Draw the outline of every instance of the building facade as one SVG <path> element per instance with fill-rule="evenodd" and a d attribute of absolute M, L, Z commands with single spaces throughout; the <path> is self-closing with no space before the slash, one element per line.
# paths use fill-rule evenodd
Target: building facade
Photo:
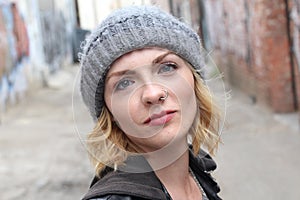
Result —
<path fill-rule="evenodd" d="M 232 85 L 242 90 L 247 93 L 253 102 L 260 102 L 269 106 L 275 112 L 283 113 L 288 112 L 293 112 L 299 109 L 300 102 L 299 61 L 299 24 L 300 0 L 257 0 L 255 1 L 243 0 L 232 1 L 228 0 L 202 0 L 202 5 L 205 12 L 206 24 L 205 30 L 206 46 L 214 51 L 215 58 L 219 66 L 225 74 L 225 79 L 229 81 Z"/>
<path fill-rule="evenodd" d="M 76 20 L 75 17 L 74 0 L 24 0 L 20 1 L 8 0 L 0 0 L 0 115 L 4 113 L 8 107 L 14 105 L 24 97 L 26 92 L 31 88 L 40 87 L 46 84 L 49 77 L 54 73 L 59 70 L 65 65 L 72 62 L 72 39 Z"/>

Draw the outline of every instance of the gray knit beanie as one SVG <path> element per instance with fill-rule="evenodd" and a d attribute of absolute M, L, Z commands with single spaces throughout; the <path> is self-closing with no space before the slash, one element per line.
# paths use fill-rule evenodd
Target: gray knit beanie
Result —
<path fill-rule="evenodd" d="M 89 35 L 84 44 L 82 54 L 80 55 L 81 67 L 81 83 L 80 87 L 82 98 L 94 120 L 97 120 L 105 103 L 104 100 L 104 85 L 106 75 L 112 63 L 121 56 L 131 51 L 148 47 L 158 47 L 170 50 L 180 56 L 191 64 L 201 76 L 201 70 L 204 65 L 204 60 L 202 54 L 202 48 L 199 36 L 193 29 L 173 16 L 154 6 L 131 6 L 117 10 L 112 13 Z"/>

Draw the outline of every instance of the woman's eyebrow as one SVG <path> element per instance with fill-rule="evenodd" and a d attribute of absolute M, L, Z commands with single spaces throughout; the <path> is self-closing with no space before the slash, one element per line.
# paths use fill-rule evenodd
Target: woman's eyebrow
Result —
<path fill-rule="evenodd" d="M 170 54 L 175 54 L 173 52 L 169 51 L 159 56 L 152 61 L 152 65 L 154 65 L 161 62 L 166 56 Z"/>
<path fill-rule="evenodd" d="M 107 78 L 107 82 L 111 77 L 116 76 L 123 76 L 125 74 L 135 74 L 135 71 L 131 70 L 121 70 L 123 71 L 119 71 L 111 73 L 109 76 L 107 76 L 106 80 Z"/>
<path fill-rule="evenodd" d="M 108 77 L 107 75 L 107 82 L 111 77 L 116 76 L 121 76 L 125 74 L 134 74 L 135 72 L 131 70 L 121 70 L 123 71 L 119 71 L 111 73 Z M 161 62 L 165 57 L 171 54 L 172 54 L 176 55 L 173 52 L 169 51 L 159 56 L 152 61 L 152 65 L 154 65 Z"/>

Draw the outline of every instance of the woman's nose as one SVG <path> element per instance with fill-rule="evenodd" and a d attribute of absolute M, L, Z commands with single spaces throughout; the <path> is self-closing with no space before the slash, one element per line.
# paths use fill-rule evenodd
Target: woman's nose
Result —
<path fill-rule="evenodd" d="M 161 86 L 157 85 L 149 84 L 141 88 L 143 89 L 142 94 L 142 102 L 147 105 L 158 104 L 164 102 L 168 94 L 166 89 L 165 89 Z"/>

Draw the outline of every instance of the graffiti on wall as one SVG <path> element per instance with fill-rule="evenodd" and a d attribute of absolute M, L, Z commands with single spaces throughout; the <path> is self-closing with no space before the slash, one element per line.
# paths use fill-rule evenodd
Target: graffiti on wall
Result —
<path fill-rule="evenodd" d="M 74 3 L 73 0 L 52 0 L 51 6 L 40 7 L 39 0 L 21 1 L 0 0 L 0 123 L 1 121 L 1 115 L 6 109 L 8 105 L 13 105 L 17 102 L 22 99 L 29 86 L 29 83 L 39 84 L 43 84 L 51 73 L 59 70 L 62 65 L 71 63 L 72 59 L 72 40 L 74 32 L 75 21 L 74 14 L 75 10 L 72 9 Z"/>
<path fill-rule="evenodd" d="M 26 89 L 26 80 L 24 71 L 27 64 L 28 64 L 29 48 L 29 41 L 25 23 L 22 16 L 17 7 L 15 3 L 4 3 L 0 5 L 0 111 L 5 110 L 5 106 L 9 100 L 13 104 L 19 96 L 23 94 Z"/>
<path fill-rule="evenodd" d="M 43 47 L 45 58 L 46 63 L 48 63 L 50 68 L 50 71 L 54 71 L 58 69 L 63 60 L 65 55 L 67 54 L 67 50 L 66 45 L 61 45 L 67 42 L 65 25 L 66 23 L 64 17 L 61 12 L 57 11 L 46 11 L 41 14 L 42 33 L 43 37 Z"/>

